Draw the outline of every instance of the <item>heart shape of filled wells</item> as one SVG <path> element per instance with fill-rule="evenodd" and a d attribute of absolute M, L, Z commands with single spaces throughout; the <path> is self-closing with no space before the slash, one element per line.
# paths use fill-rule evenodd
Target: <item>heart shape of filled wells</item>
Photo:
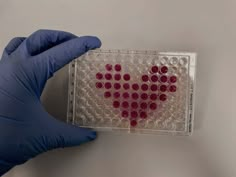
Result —
<path fill-rule="evenodd" d="M 177 86 L 176 88 L 177 77 L 174 75 L 168 75 L 168 67 L 163 65 L 164 66 L 157 66 L 155 65 L 151 66 L 150 71 L 146 74 L 141 75 L 139 83 L 131 83 L 130 79 L 131 79 L 130 73 L 126 73 L 121 75 L 122 66 L 119 64 L 115 64 L 114 66 L 110 64 L 105 64 L 106 73 L 97 72 L 95 76 L 97 80 L 96 84 L 96 88 L 103 91 L 104 98 L 113 100 L 112 106 L 116 109 L 121 109 L 121 117 L 130 119 L 130 125 L 134 128 L 137 124 L 137 118 L 146 119 L 150 113 L 157 110 L 161 103 L 167 100 L 168 96 L 168 92 L 176 92 Z M 125 81 L 125 83 L 121 84 L 121 80 Z M 119 90 L 123 87 L 124 92 Z M 110 83 L 113 79 L 114 83 Z"/>

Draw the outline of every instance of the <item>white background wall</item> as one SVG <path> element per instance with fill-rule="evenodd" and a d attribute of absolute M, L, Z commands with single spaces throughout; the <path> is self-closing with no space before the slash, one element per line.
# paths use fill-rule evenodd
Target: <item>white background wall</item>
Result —
<path fill-rule="evenodd" d="M 236 1 L 232 0 L 217 1 L 213 0 L 104 0 L 97 1 L 87 0 L 42 0 L 38 1 L 26 0 L 0 0 L 0 51 L 2 51 L 9 40 L 16 36 L 27 36 L 34 31 L 41 28 L 65 30 L 80 35 L 90 34 L 99 36 L 103 43 L 103 48 L 157 49 L 161 51 L 193 51 L 198 53 L 196 118 L 194 137 L 165 137 L 146 135 L 117 135 L 101 133 L 98 139 L 94 142 L 80 147 L 54 151 L 43 154 L 25 164 L 14 169 L 4 176 L 8 177 L 69 176 L 77 176 L 104 177 L 108 176 L 163 177 L 236 177 L 235 165 L 236 149 L 235 111 L 233 103 L 236 98 L 234 92 L 236 85 L 235 78 L 236 20 Z M 44 104 L 51 113 L 61 119 L 65 119 L 66 93 L 66 68 L 56 75 L 49 83 L 43 98 Z M 52 104 L 60 102 L 57 106 Z"/>

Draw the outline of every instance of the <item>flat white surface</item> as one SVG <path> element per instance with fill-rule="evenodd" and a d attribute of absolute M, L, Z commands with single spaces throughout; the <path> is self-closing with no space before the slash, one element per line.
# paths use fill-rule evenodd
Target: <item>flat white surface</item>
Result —
<path fill-rule="evenodd" d="M 5 177 L 9 177 L 70 176 L 108 177 L 115 176 L 144 177 L 142 176 L 156 177 L 236 177 L 235 152 L 236 147 L 235 134 L 235 109 L 233 110 L 235 95 L 234 91 L 236 86 L 235 73 L 236 25 L 235 21 L 236 13 L 236 1 L 232 0 L 217 1 L 213 0 L 181 0 L 177 1 L 169 0 L 102 0 L 98 1 L 84 0 L 43 0 L 39 1 L 21 0 L 0 0 L 0 51 L 2 51 L 9 40 L 16 36 L 27 36 L 34 31 L 41 28 L 65 30 L 80 35 L 90 34 L 99 36 L 103 43 L 103 48 L 144 49 L 157 49 L 161 51 L 186 51 L 198 53 L 198 59 L 195 128 L 194 137 L 165 137 L 146 135 L 126 135 L 100 134 L 98 139 L 94 142 L 80 147 L 54 151 L 46 153 L 10 171 Z M 65 119 L 67 81 L 66 68 L 57 74 L 49 83 L 42 99 L 49 112 L 61 119 Z"/>

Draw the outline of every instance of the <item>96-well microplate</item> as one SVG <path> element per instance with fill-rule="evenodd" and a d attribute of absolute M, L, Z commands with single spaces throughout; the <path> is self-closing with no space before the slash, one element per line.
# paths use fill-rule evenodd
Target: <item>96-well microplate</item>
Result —
<path fill-rule="evenodd" d="M 174 53 L 151 51 L 142 51 L 102 50 L 98 50 L 90 51 L 72 62 L 69 68 L 69 90 L 68 113 L 67 118 L 68 122 L 83 127 L 87 127 L 102 130 L 121 130 L 129 132 L 150 133 L 184 135 L 191 135 L 193 127 L 193 112 L 195 73 L 196 55 L 193 53 Z"/>

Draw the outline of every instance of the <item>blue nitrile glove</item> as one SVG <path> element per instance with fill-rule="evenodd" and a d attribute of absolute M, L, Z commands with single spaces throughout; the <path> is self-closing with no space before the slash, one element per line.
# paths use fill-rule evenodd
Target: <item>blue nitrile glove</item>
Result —
<path fill-rule="evenodd" d="M 76 146 L 96 138 L 96 133 L 88 129 L 81 128 L 66 124 L 57 120 L 47 113 L 40 102 L 40 97 L 47 81 L 55 72 L 74 59 L 91 49 L 97 48 L 101 46 L 100 40 L 96 37 L 92 37 L 88 36 L 78 37 L 70 33 L 60 31 L 44 30 L 39 30 L 27 38 L 19 37 L 12 39 L 5 49 L 0 63 L 0 176 L 16 165 L 21 164 L 41 153 L 56 148 L 63 147 Z"/>

